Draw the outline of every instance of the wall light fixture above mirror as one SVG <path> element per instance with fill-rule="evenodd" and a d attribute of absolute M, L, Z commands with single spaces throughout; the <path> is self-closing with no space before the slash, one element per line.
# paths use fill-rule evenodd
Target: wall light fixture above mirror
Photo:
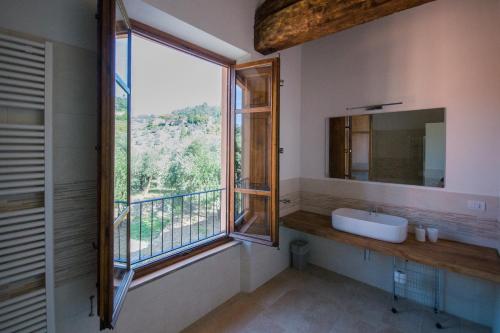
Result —
<path fill-rule="evenodd" d="M 331 178 L 335 178 L 436 187 L 444 187 L 445 179 L 445 150 L 446 144 L 445 108 L 440 108 L 409 111 L 374 113 L 328 118 L 328 164 L 327 175 Z"/>

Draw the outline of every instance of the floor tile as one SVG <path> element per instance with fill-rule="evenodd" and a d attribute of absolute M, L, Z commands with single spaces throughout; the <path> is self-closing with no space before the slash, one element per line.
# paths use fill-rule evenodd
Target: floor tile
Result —
<path fill-rule="evenodd" d="M 391 294 L 316 266 L 309 266 L 305 271 L 287 269 L 250 294 L 239 294 L 217 308 L 187 328 L 184 332 L 196 333 L 200 332 L 207 333 L 241 332 L 248 333 L 291 333 L 295 332 L 336 333 L 489 333 L 490 329 L 444 313 L 435 316 L 432 309 L 404 299 L 393 302 Z M 445 329 L 441 330 L 435 326 L 438 320 Z M 396 314 L 391 311 L 393 305 L 399 310 Z"/>
<path fill-rule="evenodd" d="M 282 327 L 274 321 L 263 314 L 261 314 L 255 318 L 242 329 L 242 332 L 247 333 L 259 333 L 263 332 L 270 333 L 282 333 L 286 332 L 286 329 Z"/>
<path fill-rule="evenodd" d="M 376 324 L 367 322 L 362 319 L 357 315 L 353 313 L 343 311 L 340 315 L 339 318 L 329 332 L 332 333 L 356 333 L 375 332 L 379 329 Z"/>
<path fill-rule="evenodd" d="M 485 326 L 479 325 L 463 319 L 458 319 L 461 323 L 461 328 L 460 333 L 489 333 L 491 332 L 490 328 L 489 328 Z"/>

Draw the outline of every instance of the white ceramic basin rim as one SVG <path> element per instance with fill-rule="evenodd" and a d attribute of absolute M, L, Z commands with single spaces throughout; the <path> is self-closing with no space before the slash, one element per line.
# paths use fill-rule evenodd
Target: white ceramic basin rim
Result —
<path fill-rule="evenodd" d="M 332 211 L 332 227 L 338 230 L 376 239 L 393 243 L 400 243 L 406 240 L 408 229 L 408 221 L 404 218 L 378 213 L 371 213 L 366 211 L 346 208 L 340 208 Z"/>

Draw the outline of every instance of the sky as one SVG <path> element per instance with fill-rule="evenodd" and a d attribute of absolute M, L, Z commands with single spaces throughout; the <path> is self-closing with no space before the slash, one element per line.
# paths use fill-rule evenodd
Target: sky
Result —
<path fill-rule="evenodd" d="M 205 102 L 211 106 L 220 106 L 222 93 L 222 67 L 163 45 L 132 35 L 132 57 L 131 66 L 132 116 L 151 114 L 159 115 L 168 113 L 174 110 L 201 104 Z M 120 53 L 120 45 L 117 44 L 117 53 Z M 117 68 L 121 67 L 118 60 Z"/>

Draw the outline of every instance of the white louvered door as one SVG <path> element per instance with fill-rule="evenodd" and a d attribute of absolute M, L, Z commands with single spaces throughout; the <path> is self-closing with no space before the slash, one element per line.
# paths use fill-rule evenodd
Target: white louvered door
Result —
<path fill-rule="evenodd" d="M 52 165 L 52 120 L 51 106 L 52 84 L 52 43 L 33 41 L 0 33 L 0 332 L 54 332 L 54 294 L 53 259 L 53 204 Z"/>

